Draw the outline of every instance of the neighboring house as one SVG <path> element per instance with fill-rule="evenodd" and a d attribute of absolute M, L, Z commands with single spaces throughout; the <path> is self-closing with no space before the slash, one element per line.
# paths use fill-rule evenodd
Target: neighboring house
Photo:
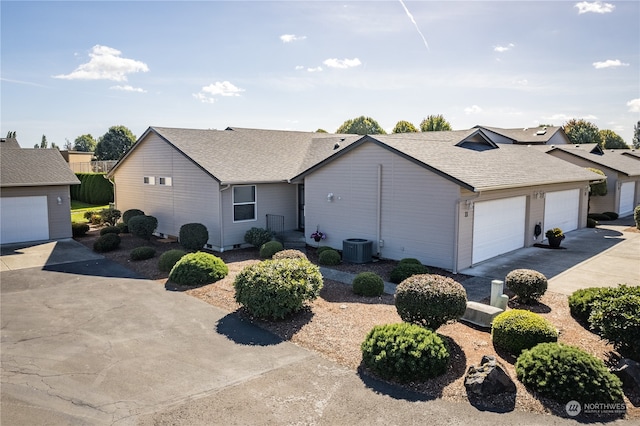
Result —
<path fill-rule="evenodd" d="M 603 149 L 596 144 L 580 144 L 576 145 L 570 145 L 548 146 L 543 148 L 548 154 L 579 166 L 598 169 L 604 172 L 607 177 L 608 192 L 606 196 L 591 196 L 590 213 L 616 212 L 621 216 L 632 214 L 635 206 L 640 204 L 640 164 L 637 157 L 633 156 L 634 150 L 619 150 Z"/>
<path fill-rule="evenodd" d="M 373 241 L 373 254 L 392 259 L 414 257 L 429 265 L 456 271 L 501 254 L 542 241 L 545 229 L 558 226 L 567 231 L 586 226 L 588 183 L 600 176 L 532 148 L 493 143 L 482 128 L 460 131 L 365 136 L 230 128 L 226 130 L 197 130 L 150 127 L 108 175 L 115 182 L 115 203 L 119 210 L 139 209 L 158 218 L 158 234 L 176 236 L 184 223 L 201 222 L 209 229 L 208 247 L 220 251 L 243 246 L 245 232 L 252 227 L 267 227 L 267 215 L 282 216 L 285 230 L 304 229 L 308 244 L 315 244 L 309 236 L 317 227 L 329 236 L 321 243 L 342 250 L 344 239 L 359 238 Z M 538 223 L 542 229 L 543 235 L 534 236 Z"/>
<path fill-rule="evenodd" d="M 474 126 L 483 130 L 489 139 L 496 143 L 500 143 L 524 145 L 558 145 L 569 144 L 570 142 L 561 126 L 550 126 L 529 128 L 507 129 L 483 126 Z"/>
<path fill-rule="evenodd" d="M 615 152 L 617 152 L 621 154 L 637 160 L 640 160 L 640 151 L 634 148 L 630 148 L 632 149 L 625 149 L 615 150 Z"/>
<path fill-rule="evenodd" d="M 21 149 L 14 139 L 7 138 L 0 143 L 0 244 L 69 238 L 72 237 L 70 211 L 70 186 L 80 183 L 63 158 L 58 149 Z"/>
<path fill-rule="evenodd" d="M 94 152 L 88 152 L 68 150 L 61 150 L 60 152 L 72 171 L 77 172 L 92 172 L 91 163 L 94 156 Z"/>

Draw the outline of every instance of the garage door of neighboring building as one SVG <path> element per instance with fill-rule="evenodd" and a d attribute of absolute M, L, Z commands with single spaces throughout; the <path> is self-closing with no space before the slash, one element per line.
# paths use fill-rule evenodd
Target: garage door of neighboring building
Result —
<path fill-rule="evenodd" d="M 625 216 L 632 213 L 634 208 L 635 182 L 625 182 L 621 184 L 620 195 L 620 201 L 619 216 Z"/>
<path fill-rule="evenodd" d="M 475 203 L 474 211 L 472 264 L 475 264 L 482 261 L 519 248 L 524 247 L 526 206 L 526 196 L 502 199 Z"/>
<path fill-rule="evenodd" d="M 543 229 L 543 233 L 547 230 L 553 228 L 559 228 L 566 232 L 574 230 L 578 228 L 579 218 L 580 189 L 574 189 L 570 190 L 549 192 L 545 194 L 545 207 Z"/>
<path fill-rule="evenodd" d="M 0 227 L 0 243 L 5 244 L 9 243 L 42 240 L 49 240 L 49 228 L 47 196 L 30 196 L 28 197 L 4 197 L 0 199 L 1 210 Z"/>

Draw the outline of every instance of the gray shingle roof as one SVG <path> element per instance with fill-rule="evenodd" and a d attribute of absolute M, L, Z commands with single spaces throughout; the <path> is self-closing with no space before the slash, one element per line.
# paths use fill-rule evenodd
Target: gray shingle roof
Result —
<path fill-rule="evenodd" d="M 575 156 L 593 162 L 596 168 L 598 165 L 606 167 L 628 176 L 640 176 L 640 163 L 635 159 L 625 155 L 617 151 L 628 151 L 626 150 L 599 150 L 602 154 L 592 152 L 596 144 L 581 144 L 577 145 L 559 145 L 548 151 L 559 150 L 569 153 Z"/>
<path fill-rule="evenodd" d="M 545 144 L 557 133 L 562 130 L 562 127 L 558 126 L 537 127 L 529 128 L 506 129 L 484 126 L 476 126 L 476 128 L 482 128 L 511 139 L 516 143 L 525 144 Z"/>
<path fill-rule="evenodd" d="M 40 186 L 65 185 L 79 184 L 79 181 L 62 156 L 57 149 L 26 149 L 2 148 L 0 151 L 0 187 Z"/>

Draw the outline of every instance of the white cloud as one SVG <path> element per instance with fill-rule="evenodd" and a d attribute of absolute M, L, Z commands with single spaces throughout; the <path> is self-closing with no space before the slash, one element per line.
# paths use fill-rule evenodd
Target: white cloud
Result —
<path fill-rule="evenodd" d="M 284 43 L 288 43 L 296 41 L 300 41 L 305 39 L 308 37 L 304 36 L 299 36 L 292 34 L 284 34 L 280 36 L 281 41 Z"/>
<path fill-rule="evenodd" d="M 196 94 L 193 94 L 194 97 L 204 103 L 214 103 L 217 96 L 222 96 L 226 97 L 233 96 L 240 96 L 240 93 L 246 90 L 237 87 L 228 81 L 224 81 L 222 82 L 216 82 L 202 88 L 200 92 Z"/>
<path fill-rule="evenodd" d="M 511 50 L 511 49 L 516 46 L 512 43 L 510 43 L 506 46 L 496 46 L 494 47 L 494 51 L 501 53 Z"/>
<path fill-rule="evenodd" d="M 629 66 L 629 64 L 628 63 L 624 63 L 619 60 L 613 60 L 609 59 L 605 61 L 593 62 L 592 65 L 597 69 L 609 68 L 612 67 Z"/>
<path fill-rule="evenodd" d="M 514 83 L 515 84 L 519 86 L 527 86 L 528 84 L 528 80 L 526 79 L 518 79 L 520 80 L 515 80 Z"/>
<path fill-rule="evenodd" d="M 110 87 L 110 89 L 115 90 L 128 91 L 133 92 L 146 93 L 146 90 L 145 90 L 141 88 L 135 88 L 129 85 L 116 85 L 118 86 L 114 86 Z"/>
<path fill-rule="evenodd" d="M 601 1 L 597 1 L 593 2 L 584 1 L 582 2 L 576 3 L 574 7 L 578 8 L 578 14 L 591 13 L 597 13 L 601 14 L 608 13 L 612 12 L 614 10 L 615 6 L 609 3 L 602 3 Z"/>
<path fill-rule="evenodd" d="M 572 115 L 570 116 L 566 114 L 560 113 L 556 114 L 554 114 L 550 116 L 548 116 L 542 117 L 544 121 L 549 121 L 553 122 L 566 121 L 576 118 L 578 119 L 591 120 L 597 120 L 597 116 L 591 115 L 583 115 L 585 116 L 577 115 Z"/>
<path fill-rule="evenodd" d="M 305 67 L 301 65 L 297 65 L 295 68 L 295 70 L 303 70 Z"/>
<path fill-rule="evenodd" d="M 468 107 L 464 109 L 464 112 L 467 114 L 475 114 L 479 113 L 483 111 L 482 108 L 477 105 L 473 105 L 470 107 Z"/>
<path fill-rule="evenodd" d="M 310 72 L 319 72 L 323 71 L 323 68 L 319 66 L 318 67 L 312 68 L 307 68 L 307 71 Z"/>
<path fill-rule="evenodd" d="M 637 99 L 633 99 L 626 103 L 626 104 L 629 108 L 629 112 L 640 112 L 640 98 L 635 98 Z"/>
<path fill-rule="evenodd" d="M 127 74 L 139 72 L 148 72 L 149 68 L 145 63 L 135 60 L 121 57 L 121 51 L 107 46 L 95 45 L 89 54 L 90 58 L 89 62 L 82 64 L 72 72 L 70 74 L 53 76 L 54 78 L 72 80 L 100 80 L 127 81 Z"/>
<path fill-rule="evenodd" d="M 344 69 L 354 67 L 361 65 L 361 61 L 357 58 L 349 59 L 343 59 L 332 58 L 324 60 L 323 64 L 332 68 L 337 68 Z"/>

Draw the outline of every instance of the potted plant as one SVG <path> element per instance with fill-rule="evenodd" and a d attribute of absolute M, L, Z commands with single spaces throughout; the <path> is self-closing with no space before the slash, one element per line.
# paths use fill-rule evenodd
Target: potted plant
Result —
<path fill-rule="evenodd" d="M 549 242 L 549 246 L 553 248 L 557 248 L 560 247 L 561 242 L 565 237 L 562 230 L 558 227 L 547 230 L 545 234 Z"/>
<path fill-rule="evenodd" d="M 317 226 L 315 233 L 314 231 L 310 236 L 313 239 L 317 242 L 320 242 L 320 240 L 325 239 L 326 239 L 326 233 L 321 232 Z"/>

